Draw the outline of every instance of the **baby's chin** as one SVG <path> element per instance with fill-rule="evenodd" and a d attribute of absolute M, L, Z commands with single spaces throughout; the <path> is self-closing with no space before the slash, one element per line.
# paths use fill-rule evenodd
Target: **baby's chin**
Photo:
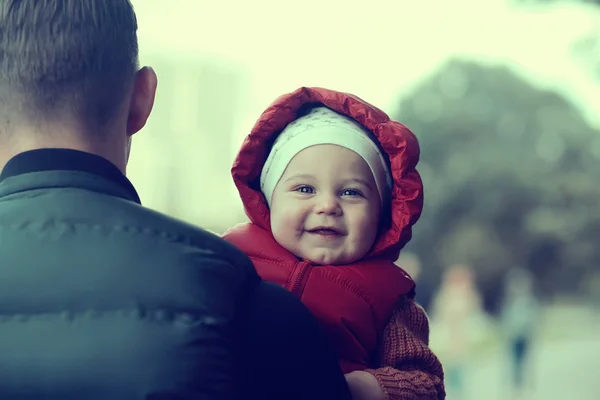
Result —
<path fill-rule="evenodd" d="M 333 254 L 326 252 L 313 252 L 315 253 L 295 255 L 299 258 L 317 265 L 345 265 L 355 263 L 365 256 L 363 255 L 357 255 Z"/>

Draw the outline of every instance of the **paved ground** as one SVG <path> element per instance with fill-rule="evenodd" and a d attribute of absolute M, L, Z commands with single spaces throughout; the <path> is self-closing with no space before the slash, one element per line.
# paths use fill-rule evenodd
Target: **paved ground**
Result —
<path fill-rule="evenodd" d="M 467 385 L 464 399 L 450 394 L 446 400 L 543 400 L 600 399 L 600 315 L 580 306 L 575 308 L 563 307 L 556 307 L 546 310 L 546 316 L 532 351 L 529 368 L 530 386 L 528 391 L 518 396 L 511 392 L 509 384 L 510 362 L 503 348 L 498 344 L 488 351 L 477 360 L 473 360 L 467 367 Z"/>

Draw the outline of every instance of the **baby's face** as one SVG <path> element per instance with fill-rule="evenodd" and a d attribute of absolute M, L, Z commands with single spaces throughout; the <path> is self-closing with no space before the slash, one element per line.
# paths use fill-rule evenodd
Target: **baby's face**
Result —
<path fill-rule="evenodd" d="M 307 148 L 296 155 L 289 164 L 273 193 L 270 215 L 273 235 L 277 242 L 298 257 L 319 264 L 347 264 L 357 261 L 368 253 L 375 241 L 377 234 L 381 209 L 379 194 L 372 174 L 366 162 L 357 154 L 350 150 L 334 145 L 318 145 Z"/>

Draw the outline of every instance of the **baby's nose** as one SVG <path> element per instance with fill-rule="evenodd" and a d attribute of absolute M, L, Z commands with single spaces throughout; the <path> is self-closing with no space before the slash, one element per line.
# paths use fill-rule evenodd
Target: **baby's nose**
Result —
<path fill-rule="evenodd" d="M 323 195 L 318 196 L 316 205 L 315 209 L 318 214 L 322 214 L 335 215 L 339 214 L 341 210 L 338 197 L 337 196 L 331 195 L 321 194 Z"/>

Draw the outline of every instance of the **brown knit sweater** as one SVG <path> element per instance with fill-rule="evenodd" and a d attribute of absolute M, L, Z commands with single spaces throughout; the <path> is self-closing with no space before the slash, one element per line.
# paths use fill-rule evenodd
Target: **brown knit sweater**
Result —
<path fill-rule="evenodd" d="M 397 307 L 384 331 L 377 362 L 381 367 L 377 369 L 366 370 L 376 377 L 382 388 L 386 400 L 441 400 L 445 399 L 444 379 L 442 365 L 438 359 L 428 346 L 429 342 L 429 321 L 424 309 L 412 300 L 405 298 Z"/>

